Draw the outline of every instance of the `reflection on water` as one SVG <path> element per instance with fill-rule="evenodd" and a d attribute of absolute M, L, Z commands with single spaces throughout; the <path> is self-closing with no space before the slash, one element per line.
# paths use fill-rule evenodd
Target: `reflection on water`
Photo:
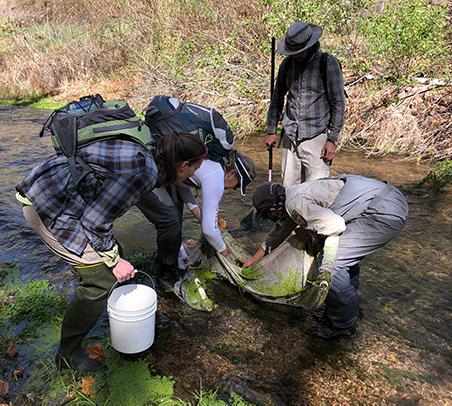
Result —
<path fill-rule="evenodd" d="M 329 352 L 307 340 L 304 331 L 307 322 L 298 310 L 256 303 L 244 298 L 234 289 L 222 287 L 221 295 L 215 295 L 220 305 L 215 315 L 202 315 L 173 304 L 166 309 L 169 314 L 175 308 L 180 315 L 179 324 L 189 336 L 208 343 L 203 356 L 213 363 L 230 355 L 226 344 L 217 342 L 223 331 L 225 337 L 236 334 L 232 341 L 241 342 L 241 334 L 245 336 L 247 345 L 257 354 L 253 369 L 239 370 L 238 374 L 254 374 L 267 391 L 276 391 L 277 385 L 292 385 L 293 390 L 279 391 L 285 402 L 297 404 L 300 399 L 309 399 L 308 395 L 297 394 L 313 376 L 327 374 L 332 358 L 336 369 L 340 364 L 352 377 L 360 371 L 364 388 L 370 387 L 365 375 L 390 382 L 393 371 L 379 366 L 384 364 L 385 358 L 381 351 L 392 351 L 398 360 L 398 369 L 409 369 L 414 353 L 422 364 L 411 369 L 425 378 L 415 383 L 420 386 L 428 378 L 437 390 L 441 387 L 432 383 L 447 378 L 450 359 L 450 322 L 451 262 L 450 255 L 452 228 L 450 193 L 437 194 L 414 187 L 428 173 L 428 167 L 390 158 L 368 159 L 356 152 L 341 151 L 333 164 L 333 173 L 350 172 L 379 178 L 391 182 L 405 193 L 410 206 L 410 217 L 404 232 L 386 247 L 363 261 L 360 294 L 364 317 L 360 324 L 365 336 L 355 345 L 359 350 L 343 352 L 340 348 Z M 47 278 L 59 286 L 70 277 L 69 266 L 51 254 L 25 223 L 20 208 L 14 197 L 14 187 L 31 168 L 52 153 L 49 138 L 39 138 L 38 133 L 49 112 L 0 106 L 0 262 L 19 262 L 23 271 L 23 278 Z M 219 216 L 227 220 L 231 233 L 243 243 L 249 252 L 254 252 L 268 228 L 267 224 L 255 233 L 245 233 L 240 227 L 240 219 L 251 211 L 251 191 L 266 178 L 267 154 L 263 147 L 263 136 L 250 137 L 242 149 L 256 160 L 260 176 L 249 188 L 249 195 L 244 198 L 238 192 L 226 191 Z M 135 208 L 117 221 L 114 229 L 127 254 L 155 251 L 155 230 Z M 190 372 L 181 368 L 183 356 L 174 349 L 176 368 L 167 370 L 171 352 L 152 360 L 159 369 L 191 384 Z M 185 211 L 184 234 L 191 237 L 199 236 L 199 228 Z M 208 382 L 215 386 L 221 382 L 219 370 L 210 371 Z M 188 340 L 179 339 L 180 351 L 194 351 Z M 331 384 L 342 385 L 343 381 L 335 375 L 330 371 Z M 278 173 L 279 153 L 277 149 L 274 159 L 274 174 Z M 291 361 L 284 359 L 284 352 L 291 352 Z M 168 340 L 179 340 L 172 330 Z M 357 351 L 368 357 L 367 361 L 357 357 Z M 165 345 L 165 335 L 163 331 L 160 345 Z M 209 359 L 209 349 L 215 354 Z M 340 363 L 334 352 L 340 353 Z M 160 303 L 165 311 L 165 301 Z M 195 385 L 198 377 L 193 374 Z"/>

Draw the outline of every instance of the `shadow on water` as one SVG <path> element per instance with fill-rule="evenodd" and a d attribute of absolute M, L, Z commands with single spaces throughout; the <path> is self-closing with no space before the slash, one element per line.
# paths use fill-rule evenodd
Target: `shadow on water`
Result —
<path fill-rule="evenodd" d="M 202 388 L 219 388 L 219 392 L 235 390 L 256 403 L 281 405 L 374 403 L 417 404 L 422 400 L 433 403 L 452 403 L 451 392 L 450 303 L 451 281 L 450 236 L 452 232 L 452 209 L 450 192 L 439 194 L 415 186 L 429 171 L 429 167 L 390 158 L 366 158 L 358 152 L 342 150 L 333 164 L 333 174 L 347 172 L 386 180 L 403 190 L 410 205 L 410 218 L 401 235 L 385 247 L 362 261 L 360 295 L 364 318 L 359 322 L 360 336 L 357 340 L 326 343 L 310 337 L 306 332 L 315 324 L 312 315 L 297 308 L 261 303 L 222 281 L 214 281 L 207 290 L 218 307 L 211 313 L 200 313 L 188 308 L 171 295 L 159 297 L 157 339 L 148 357 L 158 373 L 173 376 L 176 381 L 176 396 L 191 398 L 202 381 Z M 33 166 L 52 153 L 49 138 L 39 138 L 38 134 L 48 112 L 9 107 L 0 109 L 0 262 L 18 262 L 22 270 L 21 280 L 48 279 L 61 290 L 70 294 L 75 283 L 67 265 L 50 253 L 24 222 L 19 205 L 14 200 L 14 187 Z M 259 172 L 259 178 L 249 186 L 249 196 L 243 197 L 233 192 L 226 192 L 219 215 L 228 221 L 229 229 L 250 253 L 254 252 L 271 225 L 265 224 L 253 233 L 245 233 L 240 226 L 240 219 L 251 211 L 251 194 L 256 186 L 267 179 L 267 152 L 262 148 L 263 137 L 253 136 L 240 148 L 255 159 Z M 135 208 L 116 222 L 115 233 L 128 255 L 140 252 L 152 253 L 155 249 L 155 230 Z M 192 218 L 185 212 L 184 221 L 184 235 L 197 238 L 200 230 Z M 276 150 L 274 160 L 274 174 L 279 173 L 280 150 Z M 25 353 L 21 362 L 29 363 L 32 355 Z"/>

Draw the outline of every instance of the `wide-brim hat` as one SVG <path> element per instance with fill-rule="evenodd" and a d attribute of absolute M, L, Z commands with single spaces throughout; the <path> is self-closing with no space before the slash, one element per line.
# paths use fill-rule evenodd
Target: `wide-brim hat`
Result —
<path fill-rule="evenodd" d="M 286 33 L 278 44 L 277 50 L 280 54 L 288 56 L 297 54 L 311 47 L 319 40 L 324 30 L 319 26 L 301 21 L 297 21 L 289 27 Z"/>

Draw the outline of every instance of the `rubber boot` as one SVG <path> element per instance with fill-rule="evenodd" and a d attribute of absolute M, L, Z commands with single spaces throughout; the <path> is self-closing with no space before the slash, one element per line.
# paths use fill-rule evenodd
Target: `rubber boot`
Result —
<path fill-rule="evenodd" d="M 60 345 L 55 358 L 57 367 L 61 369 L 70 368 L 83 372 L 96 372 L 102 369 L 101 365 L 89 358 L 82 348 L 81 343 L 84 338 L 94 326 L 104 309 L 109 292 L 116 280 L 110 269 L 104 263 L 85 266 L 76 266 L 74 269 L 80 281 L 74 295 L 74 299 L 68 306 L 63 320 L 61 334 Z"/>
<path fill-rule="evenodd" d="M 88 318 L 74 311 L 73 307 L 71 303 L 66 310 L 62 326 L 60 344 L 55 359 L 58 369 L 63 369 L 70 368 L 82 372 L 99 372 L 103 367 L 97 362 L 89 358 L 82 348 L 81 344 L 83 339 L 97 322 L 98 317 L 94 317 Z"/>

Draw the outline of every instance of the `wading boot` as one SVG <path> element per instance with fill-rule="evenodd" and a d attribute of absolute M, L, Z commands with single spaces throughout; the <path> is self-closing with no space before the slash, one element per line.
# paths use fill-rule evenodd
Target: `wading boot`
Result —
<path fill-rule="evenodd" d="M 350 328 L 342 329 L 331 327 L 326 323 L 320 323 L 319 325 L 309 330 L 308 334 L 327 341 L 341 339 L 353 339 L 357 337 L 356 325 Z"/>
<path fill-rule="evenodd" d="M 105 307 L 108 294 L 116 279 L 109 268 L 104 263 L 85 266 L 76 266 L 74 269 L 80 281 L 78 286 L 75 292 L 73 301 L 69 304 L 66 310 L 62 325 L 61 334 L 60 345 L 55 358 L 56 366 L 60 369 L 70 368 L 82 372 L 97 372 L 103 369 L 101 365 L 88 357 L 81 345 L 84 338 L 95 325 Z"/>
<path fill-rule="evenodd" d="M 149 274 L 153 275 L 156 280 L 156 284 L 159 289 L 164 292 L 173 292 L 174 286 L 176 282 L 182 278 L 184 272 L 178 268 L 177 264 L 171 265 L 161 263 L 163 262 L 158 261 L 155 255 L 151 264 Z"/>
<path fill-rule="evenodd" d="M 158 279 L 160 287 L 164 292 L 174 292 L 174 285 L 183 277 L 183 273 L 176 265 L 170 266 L 172 265 L 161 265 L 158 275 Z"/>
<path fill-rule="evenodd" d="M 97 318 L 86 318 L 75 312 L 72 307 L 72 302 L 68 307 L 65 314 L 62 327 L 60 345 L 55 358 L 56 365 L 59 370 L 68 369 L 72 369 L 81 372 L 98 372 L 102 370 L 102 365 L 88 357 L 81 345 L 83 339 L 86 335 L 97 322 Z"/>

